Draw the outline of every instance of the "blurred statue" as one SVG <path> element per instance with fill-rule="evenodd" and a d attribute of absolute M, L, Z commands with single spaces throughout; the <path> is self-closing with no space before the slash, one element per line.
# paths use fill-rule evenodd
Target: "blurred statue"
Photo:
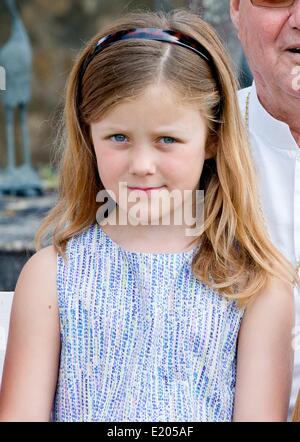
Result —
<path fill-rule="evenodd" d="M 6 5 L 12 17 L 12 30 L 10 38 L 0 49 L 0 65 L 5 69 L 6 77 L 6 90 L 0 91 L 0 99 L 4 107 L 6 122 L 7 167 L 0 175 L 0 193 L 14 194 L 28 196 L 36 194 L 42 194 L 42 185 L 38 176 L 32 167 L 31 161 L 27 120 L 27 105 L 31 97 L 32 52 L 30 42 L 26 31 L 19 14 L 14 0 L 5 0 Z M 23 158 L 24 162 L 20 167 L 16 167 L 14 127 L 14 113 L 17 108 L 19 111 L 20 123 L 22 136 L 23 152 Z"/>

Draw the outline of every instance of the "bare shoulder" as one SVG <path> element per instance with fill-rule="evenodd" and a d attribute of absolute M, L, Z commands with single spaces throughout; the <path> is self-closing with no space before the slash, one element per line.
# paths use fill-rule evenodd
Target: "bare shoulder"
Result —
<path fill-rule="evenodd" d="M 48 246 L 35 253 L 26 263 L 21 272 L 16 285 L 11 312 L 9 331 L 1 389 L 0 400 L 0 421 L 49 420 L 54 396 L 58 373 L 60 348 L 60 326 L 56 290 L 56 252 L 54 246 Z"/>
<path fill-rule="evenodd" d="M 292 286 L 278 279 L 273 277 L 246 308 L 239 333 L 237 361 L 237 372 L 234 421 L 286 421 L 287 415 L 293 368 L 293 359 L 292 334 L 295 318 L 294 294 Z"/>
<path fill-rule="evenodd" d="M 57 253 L 54 246 L 50 245 L 41 249 L 34 254 L 26 263 L 22 271 L 26 270 L 27 271 L 33 271 L 37 270 L 46 271 L 46 273 L 56 271 L 56 265 Z"/>
<path fill-rule="evenodd" d="M 244 333 L 254 337 L 262 333 L 265 338 L 269 335 L 269 339 L 276 339 L 276 336 L 280 338 L 290 332 L 294 325 L 295 319 L 295 306 L 294 295 L 292 286 L 273 276 L 264 288 L 258 293 L 247 307 L 241 325 L 240 335 Z"/>
<path fill-rule="evenodd" d="M 285 318 L 288 320 L 292 318 L 295 314 L 294 307 L 294 295 L 292 286 L 276 277 L 269 278 L 268 284 L 262 289 L 260 291 L 246 309 L 245 314 L 245 318 L 254 316 L 257 318 L 264 318 L 264 323 L 270 320 L 274 317 L 280 317 Z"/>
<path fill-rule="evenodd" d="M 56 293 L 56 268 L 57 254 L 55 249 L 52 245 L 44 248 L 36 252 L 25 264 L 19 276 L 15 290 L 15 298 L 20 296 L 25 297 L 37 297 L 41 300 L 47 300 L 55 303 L 57 298 Z"/>

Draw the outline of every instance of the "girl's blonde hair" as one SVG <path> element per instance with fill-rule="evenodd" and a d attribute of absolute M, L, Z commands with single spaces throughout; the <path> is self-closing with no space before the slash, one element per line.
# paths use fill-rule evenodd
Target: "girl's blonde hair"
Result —
<path fill-rule="evenodd" d="M 96 159 L 90 132 L 90 124 L 98 120 L 108 111 L 125 99 L 133 98 L 143 93 L 146 87 L 154 84 L 163 83 L 167 85 L 186 102 L 199 103 L 199 109 L 207 119 L 208 131 L 207 147 L 215 146 L 215 157 L 205 162 L 201 179 L 202 188 L 205 192 L 204 223 L 203 232 L 196 240 L 201 243 L 201 247 L 193 262 L 193 271 L 195 276 L 230 299 L 237 299 L 240 306 L 246 305 L 267 283 L 271 274 L 293 285 L 299 283 L 295 269 L 274 247 L 267 236 L 258 197 L 255 174 L 246 133 L 237 100 L 237 85 L 228 56 L 214 30 L 197 15 L 186 9 L 181 8 L 166 12 L 134 11 L 126 14 L 93 38 L 80 53 L 72 69 L 67 84 L 62 141 L 63 151 L 59 167 L 59 200 L 40 226 L 35 239 L 37 249 L 41 248 L 41 241 L 45 234 L 51 232 L 52 241 L 57 252 L 65 256 L 66 244 L 71 237 L 96 222 L 96 213 L 100 206 L 96 201 L 97 192 L 104 189 L 99 176 Z M 158 41 L 132 40 L 118 41 L 95 56 L 87 68 L 80 83 L 79 78 L 83 63 L 92 52 L 98 40 L 109 33 L 136 27 L 152 27 L 177 30 L 194 38 L 208 50 L 214 62 L 214 69 L 198 55 L 183 47 Z"/>

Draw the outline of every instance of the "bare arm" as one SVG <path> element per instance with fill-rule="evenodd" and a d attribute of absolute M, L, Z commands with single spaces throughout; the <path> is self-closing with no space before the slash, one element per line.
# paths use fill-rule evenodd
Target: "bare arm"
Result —
<path fill-rule="evenodd" d="M 0 421 L 49 421 L 57 380 L 60 349 L 60 338 L 59 317 L 56 292 L 56 253 L 54 247 L 50 246 L 41 250 L 29 259 L 22 270 L 16 286 L 12 307 L 8 340 L 0 394 Z"/>
<path fill-rule="evenodd" d="M 291 387 L 293 368 L 292 330 L 294 326 L 295 315 L 293 291 L 289 286 L 274 278 L 267 287 L 246 310 L 243 318 L 239 335 L 238 347 L 236 391 L 234 413 L 234 421 L 287 421 L 287 416 Z"/>

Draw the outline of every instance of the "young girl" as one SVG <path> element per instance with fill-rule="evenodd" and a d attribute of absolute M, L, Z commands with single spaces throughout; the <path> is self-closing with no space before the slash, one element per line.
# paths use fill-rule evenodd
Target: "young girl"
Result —
<path fill-rule="evenodd" d="M 127 14 L 89 42 L 75 63 L 68 82 L 65 111 L 66 133 L 60 171 L 59 201 L 44 221 L 37 235 L 37 249 L 46 233 L 52 234 L 52 245 L 41 249 L 28 261 L 21 273 L 15 290 L 0 401 L 0 420 L 110 421 L 197 421 L 286 420 L 292 371 L 293 284 L 298 283 L 296 272 L 270 242 L 265 230 L 255 183 L 255 176 L 236 97 L 236 84 L 227 55 L 213 30 L 197 16 L 187 10 L 179 9 L 167 13 L 137 12 Z M 204 189 L 204 222 L 193 236 L 187 234 L 188 222 L 159 222 L 178 213 L 189 200 L 185 191 L 191 191 L 193 215 L 196 208 L 199 189 Z M 104 189 L 116 204 L 100 216 L 99 209 L 106 208 L 102 193 Z M 174 190 L 185 197 L 172 199 L 168 197 Z M 153 209 L 162 196 L 163 204 L 156 213 Z M 139 202 L 139 216 L 135 209 L 133 202 Z"/>

